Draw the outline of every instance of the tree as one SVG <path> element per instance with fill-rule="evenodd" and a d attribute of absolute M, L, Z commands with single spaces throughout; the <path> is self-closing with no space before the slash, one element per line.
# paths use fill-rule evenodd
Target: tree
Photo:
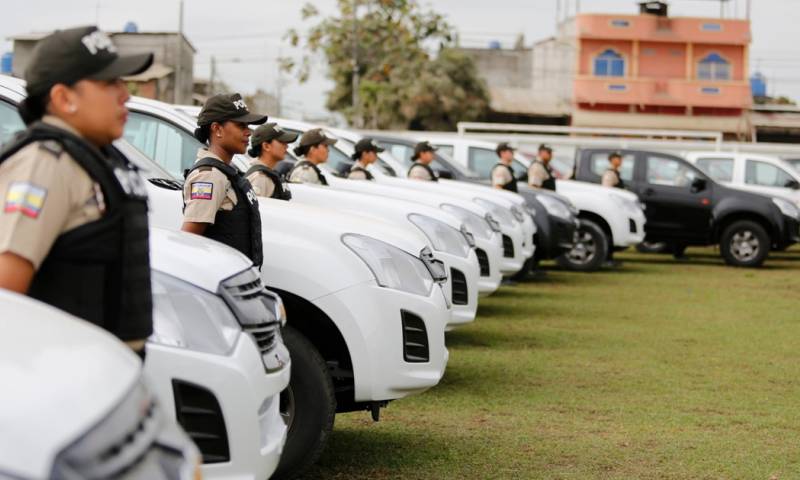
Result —
<path fill-rule="evenodd" d="M 327 107 L 344 115 L 352 125 L 382 129 L 454 129 L 457 122 L 479 119 L 488 109 L 488 95 L 471 58 L 457 50 L 452 28 L 441 15 L 431 11 L 423 11 L 416 0 L 338 0 L 339 16 L 321 18 L 319 12 L 309 3 L 302 10 L 304 20 L 317 20 L 304 38 L 292 29 L 287 33 L 293 45 L 303 45 L 309 52 L 298 65 L 284 58 L 284 68 L 295 72 L 301 81 L 307 80 L 315 55 L 322 54 L 328 62 L 328 77 L 333 80 L 334 86 L 327 96 Z M 356 84 L 357 95 L 352 94 Z"/>

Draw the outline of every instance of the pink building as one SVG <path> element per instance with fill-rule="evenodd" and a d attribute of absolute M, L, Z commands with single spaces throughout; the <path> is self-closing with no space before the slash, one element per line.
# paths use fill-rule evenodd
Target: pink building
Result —
<path fill-rule="evenodd" d="M 717 130 L 740 135 L 748 135 L 747 111 L 753 103 L 748 78 L 748 49 L 751 38 L 749 21 L 711 18 L 670 17 L 666 16 L 666 5 L 660 2 L 648 2 L 642 6 L 643 14 L 636 15 L 579 14 L 574 21 L 574 46 L 576 50 L 572 96 L 574 108 L 572 116 L 573 126 L 615 126 L 635 128 L 672 128 Z"/>

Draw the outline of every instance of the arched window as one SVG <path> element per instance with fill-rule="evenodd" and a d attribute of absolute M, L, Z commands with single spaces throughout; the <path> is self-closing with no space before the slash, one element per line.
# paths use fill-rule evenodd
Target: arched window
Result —
<path fill-rule="evenodd" d="M 731 76 L 731 70 L 729 62 L 717 53 L 711 53 L 698 62 L 697 79 L 708 80 L 729 80 Z"/>
<path fill-rule="evenodd" d="M 594 61 L 594 75 L 599 76 L 610 76 L 621 77 L 625 75 L 625 59 L 618 53 L 611 49 L 607 49 L 597 56 Z"/>

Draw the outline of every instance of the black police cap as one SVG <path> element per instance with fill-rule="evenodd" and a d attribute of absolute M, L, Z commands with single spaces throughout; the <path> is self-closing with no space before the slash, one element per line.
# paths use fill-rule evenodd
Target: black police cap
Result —
<path fill-rule="evenodd" d="M 507 142 L 503 142 L 498 144 L 495 150 L 498 155 L 503 151 L 504 151 L 508 150 L 513 152 L 515 149 Z"/>
<path fill-rule="evenodd" d="M 299 147 L 304 147 L 322 144 L 331 145 L 335 144 L 337 141 L 337 139 L 331 138 L 326 136 L 322 129 L 318 128 L 314 128 L 307 131 L 301 136 Z"/>
<path fill-rule="evenodd" d="M 356 143 L 354 147 L 354 152 L 352 155 L 352 159 L 358 159 L 362 153 L 367 152 L 374 152 L 378 153 L 386 151 L 385 149 L 377 145 L 372 138 L 363 138 Z"/>
<path fill-rule="evenodd" d="M 541 144 L 538 149 L 538 151 L 546 151 L 552 153 L 553 150 L 552 149 L 550 145 L 546 144 Z"/>
<path fill-rule="evenodd" d="M 34 50 L 24 76 L 27 83 L 26 89 L 30 97 L 46 94 L 55 85 L 61 83 L 70 85 L 84 79 L 97 80 L 113 80 L 121 77 L 138 74 L 148 69 L 153 61 L 153 53 L 122 56 L 117 53 L 116 47 L 110 38 L 95 26 L 87 26 L 63 30 L 58 30 L 39 41 Z"/>
<path fill-rule="evenodd" d="M 202 127 L 216 122 L 221 123 L 227 121 L 232 121 L 255 125 L 260 125 L 266 122 L 268 118 L 266 115 L 251 113 L 241 95 L 237 93 L 231 94 L 219 94 L 211 97 L 207 100 L 199 113 L 197 122 L 198 126 Z"/>
<path fill-rule="evenodd" d="M 427 141 L 423 141 L 415 144 L 414 152 L 412 156 L 412 160 L 416 160 L 421 153 L 428 151 L 432 152 L 438 149 L 434 147 Z"/>
<path fill-rule="evenodd" d="M 251 138 L 252 145 L 259 145 L 263 143 L 268 143 L 274 140 L 288 144 L 293 143 L 298 137 L 300 134 L 284 130 L 275 123 L 270 122 L 256 128 Z"/>

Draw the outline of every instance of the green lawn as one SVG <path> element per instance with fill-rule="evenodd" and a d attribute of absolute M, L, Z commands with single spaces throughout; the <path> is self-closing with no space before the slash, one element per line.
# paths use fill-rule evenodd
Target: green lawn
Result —
<path fill-rule="evenodd" d="M 664 255 L 620 254 L 624 264 L 619 269 L 590 275 L 551 270 L 545 280 L 506 287 L 482 302 L 476 322 L 447 335 L 451 358 L 443 381 L 427 393 L 390 404 L 376 424 L 364 413 L 340 415 L 327 450 L 309 478 L 485 479 L 489 478 L 580 479 L 800 479 L 800 250 L 773 255 L 763 270 L 725 268 L 713 249 L 690 249 L 691 261 L 679 263 Z"/>

